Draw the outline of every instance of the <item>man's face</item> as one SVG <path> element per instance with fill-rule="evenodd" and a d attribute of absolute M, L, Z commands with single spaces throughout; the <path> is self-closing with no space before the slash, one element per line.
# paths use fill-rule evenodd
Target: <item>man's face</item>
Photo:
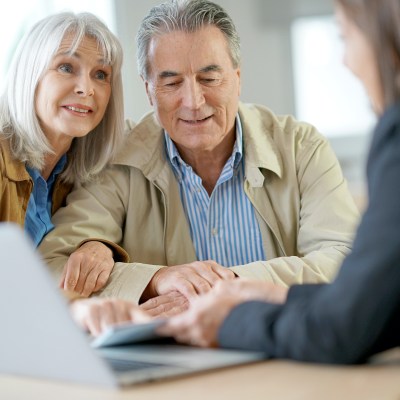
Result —
<path fill-rule="evenodd" d="M 186 33 L 182 31 L 173 32 L 154 37 L 151 41 L 149 48 L 148 61 L 150 66 L 148 79 L 145 83 L 146 89 L 150 102 L 161 125 L 167 131 L 183 157 L 186 152 L 212 152 L 227 143 L 232 141 L 234 135 L 235 119 L 238 109 L 240 90 L 240 69 L 233 67 L 225 37 L 219 29 L 213 26 L 207 26 L 194 33 Z"/>

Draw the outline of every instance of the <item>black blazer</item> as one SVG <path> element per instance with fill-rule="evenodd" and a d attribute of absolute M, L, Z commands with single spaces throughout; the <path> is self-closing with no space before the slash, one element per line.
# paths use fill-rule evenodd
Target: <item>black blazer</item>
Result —
<path fill-rule="evenodd" d="M 259 350 L 264 351 L 267 357 L 284 358 L 306 361 L 333 363 L 356 363 L 365 361 L 370 355 L 392 347 L 400 346 L 400 103 L 386 111 L 378 124 L 373 137 L 367 164 L 367 175 L 369 204 L 357 232 L 352 252 L 345 260 L 333 284 L 309 285 L 296 285 L 289 289 L 287 302 L 281 306 L 260 302 L 248 302 L 235 307 L 225 320 L 219 332 L 219 342 L 222 347 Z"/>

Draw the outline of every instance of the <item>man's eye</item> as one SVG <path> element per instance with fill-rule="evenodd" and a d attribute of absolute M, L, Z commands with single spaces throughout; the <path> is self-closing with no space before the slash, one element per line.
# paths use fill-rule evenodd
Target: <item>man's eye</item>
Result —
<path fill-rule="evenodd" d="M 218 78 L 204 78 L 200 80 L 201 84 L 208 86 L 214 86 L 219 84 L 221 80 Z"/>

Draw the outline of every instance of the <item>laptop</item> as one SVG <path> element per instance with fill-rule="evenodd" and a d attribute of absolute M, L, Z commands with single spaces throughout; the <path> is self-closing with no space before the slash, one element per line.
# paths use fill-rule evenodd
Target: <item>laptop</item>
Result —
<path fill-rule="evenodd" d="M 263 359 L 262 353 L 216 349 L 204 349 L 179 345 L 167 340 L 157 338 L 155 331 L 158 322 L 139 325 L 119 328 L 112 330 L 95 342 L 75 324 L 70 315 L 67 302 L 57 287 L 51 275 L 28 238 L 18 226 L 7 223 L 0 223 L 0 273 L 2 284 L 0 292 L 0 373 L 59 380 L 104 387 L 115 388 L 143 382 L 253 362 Z"/>

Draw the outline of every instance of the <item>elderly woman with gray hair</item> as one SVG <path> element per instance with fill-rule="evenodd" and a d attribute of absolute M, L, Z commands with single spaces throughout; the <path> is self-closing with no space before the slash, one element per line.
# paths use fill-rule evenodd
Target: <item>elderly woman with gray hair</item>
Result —
<path fill-rule="evenodd" d="M 46 234 L 54 228 L 51 219 L 54 212 L 64 204 L 72 186 L 94 180 L 114 155 L 123 137 L 123 100 L 121 75 L 122 49 L 118 40 L 107 27 L 95 16 L 89 13 L 58 13 L 42 19 L 28 31 L 21 41 L 14 55 L 5 87 L 0 99 L 0 221 L 16 223 L 23 227 L 37 247 Z M 99 265 L 90 288 L 96 291 L 104 285 L 113 266 L 112 251 L 105 245 L 97 248 L 97 254 L 92 255 L 105 261 Z"/>

